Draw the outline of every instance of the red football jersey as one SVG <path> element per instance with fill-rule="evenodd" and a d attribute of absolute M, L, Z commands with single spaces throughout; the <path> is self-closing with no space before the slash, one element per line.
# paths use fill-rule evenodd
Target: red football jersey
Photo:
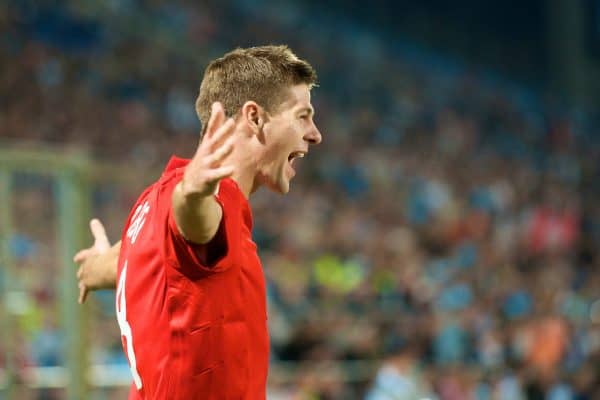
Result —
<path fill-rule="evenodd" d="M 117 317 L 121 331 L 124 350 L 128 357 L 134 380 L 129 399 L 186 399 L 265 399 L 269 351 L 267 324 L 265 281 L 256 246 L 251 237 L 252 217 L 248 202 L 233 180 L 223 179 L 216 197 L 223 210 L 223 218 L 215 238 L 205 246 L 188 243 L 179 232 L 172 213 L 171 195 L 189 161 L 173 157 L 160 179 L 144 191 L 135 204 L 124 229 L 118 267 L 118 281 L 116 299 Z"/>

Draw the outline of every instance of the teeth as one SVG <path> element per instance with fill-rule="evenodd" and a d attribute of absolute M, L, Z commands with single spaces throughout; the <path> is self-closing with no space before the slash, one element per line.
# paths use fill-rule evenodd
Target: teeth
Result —
<path fill-rule="evenodd" d="M 303 158 L 305 155 L 305 153 L 301 152 L 294 152 L 290 154 L 289 159 L 290 161 L 296 158 Z"/>

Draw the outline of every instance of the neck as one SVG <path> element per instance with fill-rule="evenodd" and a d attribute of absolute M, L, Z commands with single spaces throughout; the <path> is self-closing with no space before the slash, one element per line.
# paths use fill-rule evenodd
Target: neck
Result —
<path fill-rule="evenodd" d="M 255 182 L 255 178 L 257 171 L 257 163 L 253 156 L 252 152 L 243 150 L 245 146 L 236 146 L 234 150 L 228 158 L 224 161 L 223 165 L 234 165 L 234 170 L 231 179 L 235 181 L 246 199 L 256 190 Z"/>
<path fill-rule="evenodd" d="M 254 190 L 253 189 L 253 180 L 249 179 L 243 171 L 237 171 L 236 169 L 230 178 L 236 182 L 240 190 L 246 199 L 249 199 L 250 194 L 252 194 Z"/>

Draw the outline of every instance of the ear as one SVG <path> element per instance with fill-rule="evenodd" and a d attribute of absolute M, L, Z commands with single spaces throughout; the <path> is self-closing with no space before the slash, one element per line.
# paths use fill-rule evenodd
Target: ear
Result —
<path fill-rule="evenodd" d="M 255 134 L 261 133 L 264 126 L 266 117 L 266 113 L 262 107 L 253 101 L 246 101 L 242 107 L 241 112 L 242 118 L 245 122 L 249 129 Z"/>

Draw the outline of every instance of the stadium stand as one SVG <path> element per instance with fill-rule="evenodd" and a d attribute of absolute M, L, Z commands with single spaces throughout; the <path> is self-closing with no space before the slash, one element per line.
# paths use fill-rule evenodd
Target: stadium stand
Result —
<path fill-rule="evenodd" d="M 96 186 L 93 192 L 94 213 L 106 222 L 111 239 L 116 239 L 136 192 L 154 176 L 172 153 L 190 157 L 200 127 L 193 106 L 205 62 L 233 47 L 270 42 L 287 43 L 317 68 L 321 84 L 313 93 L 317 121 L 324 136 L 323 144 L 303 160 L 289 197 L 261 193 L 252 201 L 257 220 L 254 235 L 261 250 L 268 284 L 272 358 L 270 398 L 387 399 L 386 391 L 410 390 L 439 399 L 591 399 L 600 397 L 600 330 L 599 217 L 599 115 L 560 103 L 486 70 L 475 70 L 411 43 L 387 40 L 362 29 L 357 19 L 304 14 L 302 6 L 287 1 L 258 11 L 248 3 L 133 1 L 99 2 L 10 1 L 0 5 L 0 139 L 60 148 L 85 147 L 96 159 L 131 165 L 134 180 Z M 60 268 L 52 251 L 53 231 L 38 221 L 54 219 L 45 202 L 53 188 L 46 180 L 24 175 L 16 180 L 14 212 L 19 216 L 18 234 L 10 239 L 10 248 L 28 295 L 21 318 L 20 365 L 60 366 L 63 343 L 53 305 L 57 294 L 50 284 Z M 115 364 L 126 371 L 113 309 L 113 292 L 95 294 L 91 364 Z M 38 390 L 36 399 L 60 398 L 60 390 Z"/>

